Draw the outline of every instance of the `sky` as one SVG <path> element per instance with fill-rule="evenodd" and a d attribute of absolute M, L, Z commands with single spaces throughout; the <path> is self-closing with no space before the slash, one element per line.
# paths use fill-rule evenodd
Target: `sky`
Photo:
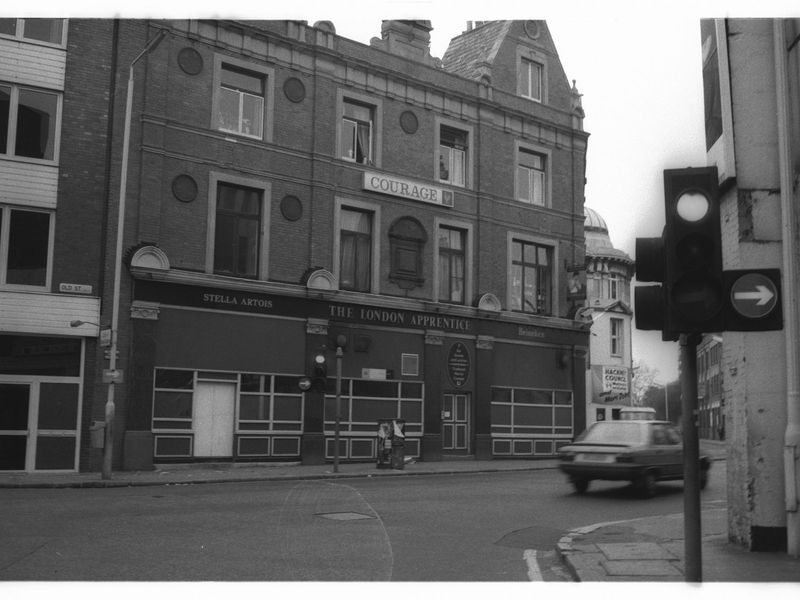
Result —
<path fill-rule="evenodd" d="M 585 202 L 605 219 L 613 245 L 634 257 L 635 237 L 660 237 L 664 222 L 663 169 L 705 166 L 703 105 L 699 19 L 732 16 L 763 17 L 800 16 L 800 2 L 783 0 L 674 0 L 667 2 L 632 0 L 522 0 L 299 0 L 287 3 L 202 0 L 186 1 L 140 0 L 135 3 L 119 4 L 74 0 L 68 4 L 70 16 L 293 18 L 310 21 L 331 20 L 338 34 L 366 44 L 380 34 L 381 19 L 420 18 L 432 20 L 431 54 L 442 57 L 450 39 L 465 31 L 467 21 L 499 19 L 546 19 L 568 81 L 575 80 L 585 111 L 584 129 L 589 133 Z M 633 331 L 632 342 L 633 359 L 657 371 L 656 381 L 664 383 L 678 378 L 678 343 L 661 341 L 660 332 Z M 64 5 L 34 0 L 24 4 L 30 15 L 64 13 Z"/>

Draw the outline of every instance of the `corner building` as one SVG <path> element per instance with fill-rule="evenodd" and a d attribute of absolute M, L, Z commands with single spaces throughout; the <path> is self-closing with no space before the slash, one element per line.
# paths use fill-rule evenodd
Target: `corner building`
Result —
<path fill-rule="evenodd" d="M 487 458 L 551 456 L 585 427 L 587 326 L 572 319 L 583 298 L 570 291 L 569 280 L 584 278 L 583 195 L 587 143 L 580 94 L 567 81 L 545 21 L 478 22 L 452 41 L 442 60 L 429 55 L 430 21 L 385 21 L 370 47 L 338 36 L 331 22 L 267 21 L 120 21 L 119 61 L 126 66 L 161 28 L 168 32 L 162 43 L 137 62 L 132 118 L 119 363 L 127 375 L 117 394 L 115 468 L 142 469 L 161 463 L 216 460 L 325 462 L 334 458 L 336 346 L 341 346 L 341 415 L 339 456 L 345 461 L 375 460 L 378 419 L 405 420 L 405 455 L 431 461 L 453 456 Z M 326 357 L 327 383 L 303 392 L 297 382 L 312 374 L 317 354 Z M 112 152 L 112 180 L 119 177 L 120 136 Z M 121 103 L 113 131 L 121 132 Z"/>

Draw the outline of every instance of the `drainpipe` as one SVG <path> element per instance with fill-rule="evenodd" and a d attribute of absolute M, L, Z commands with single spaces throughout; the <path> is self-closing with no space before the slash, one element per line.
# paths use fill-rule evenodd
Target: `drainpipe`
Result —
<path fill-rule="evenodd" d="M 794 275 L 799 272 L 798 250 L 795 225 L 796 217 L 793 202 L 793 177 L 792 154 L 790 143 L 789 83 L 788 79 L 787 50 L 784 19 L 775 19 L 773 23 L 776 82 L 780 184 L 782 220 L 783 284 L 784 325 L 786 356 L 787 423 L 784 440 L 784 459 L 787 536 L 787 553 L 794 557 L 800 557 L 800 513 L 798 509 L 798 475 L 800 452 L 800 386 L 798 382 L 798 342 L 800 338 L 800 326 L 796 309 L 798 297 Z"/>

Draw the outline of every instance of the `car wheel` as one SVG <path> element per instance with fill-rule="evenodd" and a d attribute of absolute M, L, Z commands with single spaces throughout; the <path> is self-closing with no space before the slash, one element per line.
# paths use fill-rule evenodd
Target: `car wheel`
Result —
<path fill-rule="evenodd" d="M 589 486 L 590 480 L 586 479 L 572 479 L 572 483 L 575 489 L 578 494 L 582 494 L 587 491 Z"/>
<path fill-rule="evenodd" d="M 656 474 L 652 471 L 648 471 L 641 475 L 637 482 L 637 486 L 639 489 L 641 496 L 645 498 L 651 498 L 655 496 L 656 492 Z"/>

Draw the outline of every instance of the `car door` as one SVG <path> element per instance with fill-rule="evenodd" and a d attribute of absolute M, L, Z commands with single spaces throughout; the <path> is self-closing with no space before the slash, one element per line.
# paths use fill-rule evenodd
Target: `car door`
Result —
<path fill-rule="evenodd" d="M 678 476 L 681 471 L 681 465 L 682 461 L 680 449 L 680 445 L 675 443 L 673 438 L 668 431 L 668 426 L 660 423 L 655 423 L 651 425 L 652 439 L 652 453 L 655 467 L 657 466 L 663 478 L 672 478 Z"/>
<path fill-rule="evenodd" d="M 669 471 L 672 477 L 683 477 L 683 452 L 682 439 L 680 434 L 676 428 L 670 425 L 665 425 L 664 427 L 667 438 L 667 444 L 665 451 L 669 458 Z"/>

